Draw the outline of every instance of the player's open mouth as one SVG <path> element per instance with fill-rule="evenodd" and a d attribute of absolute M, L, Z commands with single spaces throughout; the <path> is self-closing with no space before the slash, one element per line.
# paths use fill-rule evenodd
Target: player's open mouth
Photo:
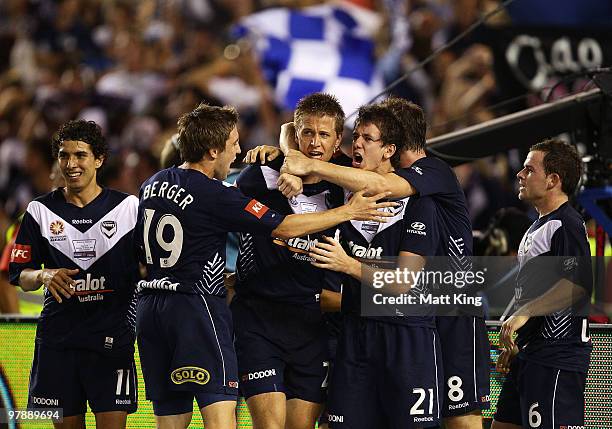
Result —
<path fill-rule="evenodd" d="M 318 159 L 322 158 L 324 153 L 320 151 L 310 151 L 309 150 L 308 155 L 311 158 Z"/>
<path fill-rule="evenodd" d="M 363 157 L 360 153 L 354 152 L 353 153 L 353 159 L 352 166 L 356 168 L 360 168 L 363 161 Z"/>
<path fill-rule="evenodd" d="M 74 179 L 79 177 L 83 174 L 80 172 L 67 172 L 66 174 L 70 179 Z"/>

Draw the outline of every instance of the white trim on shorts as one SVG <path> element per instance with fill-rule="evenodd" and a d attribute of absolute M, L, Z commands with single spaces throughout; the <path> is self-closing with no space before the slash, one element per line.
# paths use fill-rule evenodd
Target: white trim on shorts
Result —
<path fill-rule="evenodd" d="M 555 385 L 553 393 L 552 406 L 552 414 L 551 412 L 552 418 L 552 428 L 554 429 L 555 427 L 555 406 L 556 394 L 558 379 L 560 374 L 560 370 L 558 370 L 555 382 Z"/>
<path fill-rule="evenodd" d="M 216 329 L 213 318 L 208 306 L 207 302 L 204 296 L 200 294 L 200 296 L 204 302 L 205 305 L 211 322 L 219 350 L 221 358 L 222 365 L 223 371 L 223 386 L 225 387 L 227 386 L 226 379 L 226 373 L 224 359 L 222 350 L 218 337 Z"/>
<path fill-rule="evenodd" d="M 477 382 L 476 359 L 476 327 L 475 325 L 476 319 L 473 315 L 472 319 L 473 325 L 473 371 L 474 393 L 474 399 L 476 403 L 480 402 L 478 398 L 477 387 Z"/>
<path fill-rule="evenodd" d="M 436 396 L 437 412 L 437 418 L 440 419 L 440 404 L 439 391 L 438 370 L 437 363 L 436 342 L 436 334 L 437 333 L 433 332 L 433 349 L 434 355 L 435 377 Z"/>

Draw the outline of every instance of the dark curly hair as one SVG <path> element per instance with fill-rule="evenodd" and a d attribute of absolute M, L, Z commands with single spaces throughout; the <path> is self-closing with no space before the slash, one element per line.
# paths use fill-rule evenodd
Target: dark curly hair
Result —
<path fill-rule="evenodd" d="M 341 136 L 343 131 L 345 119 L 345 114 L 339 102 L 335 96 L 325 93 L 314 93 L 300 99 L 294 112 L 294 122 L 296 129 L 300 127 L 305 116 L 314 116 L 321 117 L 326 115 L 334 119 L 335 129 L 337 136 Z"/>
<path fill-rule="evenodd" d="M 399 168 L 400 164 L 400 156 L 405 148 L 405 130 L 398 118 L 390 109 L 381 105 L 373 104 L 375 105 L 367 105 L 360 107 L 357 119 L 355 123 L 355 130 L 360 125 L 373 124 L 379 129 L 381 136 L 382 146 L 395 145 L 396 149 L 390 160 L 394 168 Z"/>
<path fill-rule="evenodd" d="M 575 147 L 559 139 L 548 139 L 531 146 L 530 151 L 539 151 L 544 152 L 543 164 L 546 175 L 554 173 L 558 174 L 561 180 L 562 190 L 566 195 L 571 196 L 575 191 L 578 185 L 582 172 L 582 165 L 580 157 Z"/>
<path fill-rule="evenodd" d="M 72 120 L 63 124 L 56 133 L 52 136 L 52 152 L 53 158 L 57 158 L 59 150 L 64 141 L 81 141 L 89 144 L 96 159 L 106 158 L 108 153 L 108 146 L 106 141 L 102 134 L 101 128 L 94 121 Z"/>

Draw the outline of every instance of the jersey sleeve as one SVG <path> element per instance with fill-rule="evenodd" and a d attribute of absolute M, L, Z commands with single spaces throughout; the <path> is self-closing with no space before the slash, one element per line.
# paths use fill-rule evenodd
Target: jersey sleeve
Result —
<path fill-rule="evenodd" d="M 399 250 L 425 256 L 435 256 L 438 243 L 440 238 L 435 224 L 436 208 L 434 203 L 430 198 L 424 197 L 414 198 L 411 204 L 409 204 L 404 215 L 404 226 L 403 237 Z"/>
<path fill-rule="evenodd" d="M 247 232 L 255 234 L 263 234 L 268 235 L 285 219 L 283 215 L 271 209 L 256 199 L 245 195 L 236 187 L 230 186 L 223 189 L 217 196 L 214 209 L 212 212 L 213 216 L 227 231 L 236 232 Z"/>
<path fill-rule="evenodd" d="M 25 214 L 13 247 L 11 251 L 9 266 L 9 282 L 14 285 L 19 285 L 19 279 L 21 272 L 25 269 L 40 269 L 45 259 L 46 251 L 46 246 L 40 233 L 40 227 L 38 223 L 31 213 L 32 202 L 30 204 Z"/>
<path fill-rule="evenodd" d="M 420 197 L 448 194 L 450 189 L 455 189 L 457 180 L 449 166 L 445 164 L 441 161 L 432 159 L 427 162 L 421 162 L 417 161 L 411 166 L 407 168 L 396 169 L 395 173 L 410 183 L 417 191 Z"/>
<path fill-rule="evenodd" d="M 561 227 L 556 230 L 551 239 L 551 254 L 556 258 L 555 263 L 558 275 L 585 289 L 590 294 L 593 286 L 592 281 L 592 276 L 590 252 L 590 248 L 587 239 L 584 225 L 569 225 L 564 223 Z"/>
<path fill-rule="evenodd" d="M 256 199 L 269 192 L 271 188 L 275 189 L 281 167 L 284 159 L 282 156 L 276 159 L 263 166 L 259 164 L 250 165 L 242 171 L 236 180 L 236 185 L 244 195 L 249 196 Z"/>

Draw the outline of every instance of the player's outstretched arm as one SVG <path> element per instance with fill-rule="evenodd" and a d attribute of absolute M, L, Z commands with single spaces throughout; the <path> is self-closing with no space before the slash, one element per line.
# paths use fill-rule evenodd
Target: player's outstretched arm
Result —
<path fill-rule="evenodd" d="M 381 211 L 379 209 L 398 206 L 395 202 L 376 202 L 379 200 L 388 197 L 389 193 L 382 193 L 368 197 L 364 196 L 363 190 L 355 193 L 349 202 L 343 206 L 322 212 L 301 214 L 294 214 L 286 216 L 282 222 L 272 232 L 272 236 L 285 239 L 301 236 L 322 231 L 349 220 L 376 221 L 383 222 L 384 218 L 392 216 L 392 213 Z"/>
<path fill-rule="evenodd" d="M 45 286 L 59 303 L 63 302 L 61 296 L 69 299 L 74 293 L 74 281 L 71 277 L 80 271 L 77 269 L 72 269 L 60 268 L 58 269 L 41 269 L 37 270 L 29 269 L 24 269 L 21 273 L 19 279 L 20 287 L 25 291 L 31 291 L 39 289 L 41 285 Z"/>
<path fill-rule="evenodd" d="M 389 173 L 381 174 L 356 168 L 341 166 L 307 157 L 297 150 L 289 150 L 285 157 L 284 163 L 281 172 L 291 174 L 302 177 L 312 174 L 316 175 L 322 179 L 336 184 L 348 190 L 354 191 L 365 189 L 368 195 L 377 194 L 383 192 L 390 192 L 390 197 L 399 198 L 409 196 L 417 193 L 416 189 L 407 181 L 394 173 Z"/>

